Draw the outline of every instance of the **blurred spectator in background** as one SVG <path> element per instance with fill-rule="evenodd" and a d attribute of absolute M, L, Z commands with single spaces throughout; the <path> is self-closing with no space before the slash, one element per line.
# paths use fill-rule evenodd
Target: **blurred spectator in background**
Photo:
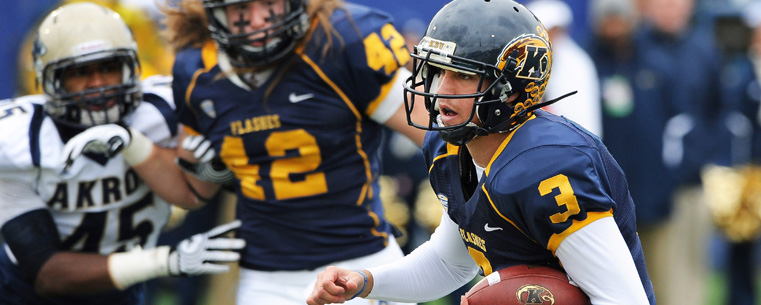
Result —
<path fill-rule="evenodd" d="M 668 106 L 670 81 L 657 69 L 666 69 L 647 59 L 649 50 L 635 39 L 645 40 L 635 35 L 639 24 L 639 14 L 632 0 L 591 0 L 590 5 L 594 37 L 590 45 L 590 53 L 595 62 L 600 81 L 602 103 L 603 141 L 626 174 L 631 195 L 636 203 L 638 230 L 656 295 L 659 304 L 670 304 L 662 293 L 672 291 L 663 274 L 673 271 L 668 265 L 668 257 L 657 257 L 662 252 L 673 251 L 671 247 L 663 246 L 669 241 L 664 235 L 662 243 L 658 235 L 668 231 L 672 205 L 671 200 L 674 184 L 669 172 L 662 159 L 663 143 L 663 134 L 669 114 Z M 686 302 L 682 304 L 702 304 Z"/>
<path fill-rule="evenodd" d="M 693 0 L 644 0 L 644 12 L 645 26 L 638 41 L 644 53 L 642 59 L 647 67 L 653 67 L 657 74 L 654 80 L 665 84 L 662 96 L 655 100 L 666 105 L 667 121 L 662 135 L 663 143 L 663 162 L 672 174 L 675 184 L 672 195 L 671 212 L 665 222 L 653 226 L 651 231 L 640 232 L 644 247 L 648 247 L 651 254 L 648 258 L 658 299 L 661 305 L 680 304 L 705 304 L 709 262 L 708 258 L 710 237 L 713 228 L 701 185 L 700 170 L 706 165 L 721 157 L 724 144 L 719 141 L 725 133 L 720 118 L 723 107 L 720 94 L 721 58 L 711 33 L 691 26 L 694 6 Z M 693 293 L 677 294 L 673 291 L 693 291 Z"/>
<path fill-rule="evenodd" d="M 662 137 L 667 118 L 666 92 L 668 85 L 653 68 L 644 64 L 647 51 L 635 42 L 635 31 L 638 25 L 638 13 L 632 0 L 592 0 L 589 13 L 593 17 L 594 37 L 590 45 L 590 53 L 596 64 L 600 82 L 602 105 L 603 141 L 626 173 L 631 195 L 637 204 L 636 209 L 638 226 L 646 258 L 650 264 L 652 246 L 647 246 L 647 233 L 666 221 L 670 215 L 672 184 L 669 174 L 662 160 Z M 653 279 L 656 292 L 660 290 Z"/>
<path fill-rule="evenodd" d="M 722 108 L 718 87 L 720 74 L 720 57 L 710 34 L 701 32 L 690 26 L 694 5 L 693 0 L 642 0 L 637 3 L 613 0 L 593 0 L 591 7 L 595 28 L 595 43 L 591 50 L 601 77 L 604 117 L 604 141 L 627 174 L 632 196 L 637 203 L 637 216 L 639 232 L 658 302 L 662 305 L 681 304 L 704 304 L 708 264 L 708 242 L 711 231 L 710 218 L 700 187 L 700 169 L 718 155 L 719 147 L 714 139 L 718 134 L 719 114 Z M 632 4 L 639 4 L 641 8 L 641 23 L 636 23 L 637 12 Z"/>
<path fill-rule="evenodd" d="M 712 166 L 705 168 L 702 174 L 704 189 L 714 220 L 720 229 L 728 247 L 725 260 L 728 279 L 726 304 L 756 304 L 757 268 L 755 253 L 758 246 L 758 239 L 761 234 L 761 168 L 759 164 L 761 157 L 761 124 L 759 108 L 761 100 L 761 85 L 759 81 L 761 73 L 761 1 L 755 1 L 733 9 L 731 14 L 721 15 L 716 18 L 715 33 L 720 43 L 724 61 L 721 89 L 725 103 L 721 118 L 721 126 L 725 135 L 719 138 L 723 145 L 723 157 L 712 160 Z"/>
<path fill-rule="evenodd" d="M 547 85 L 545 95 L 546 99 L 552 99 L 573 91 L 579 91 L 574 95 L 570 96 L 561 102 L 545 107 L 545 109 L 556 114 L 564 116 L 574 121 L 593 133 L 601 137 L 603 136 L 601 117 L 598 75 L 594 64 L 587 52 L 578 45 L 568 34 L 568 29 L 573 22 L 573 16 L 570 7 L 561 0 L 535 0 L 527 4 L 527 8 L 537 16 L 547 29 L 552 46 L 554 57 L 552 71 L 552 79 Z"/>

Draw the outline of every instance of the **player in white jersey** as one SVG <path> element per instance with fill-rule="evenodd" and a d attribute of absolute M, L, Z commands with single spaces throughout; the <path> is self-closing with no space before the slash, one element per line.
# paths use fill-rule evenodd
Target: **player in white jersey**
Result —
<path fill-rule="evenodd" d="M 119 15 L 104 7 L 90 3 L 76 3 L 63 6 L 49 14 L 40 26 L 33 53 L 39 82 L 45 94 L 0 101 L 0 231 L 5 241 L 0 250 L 0 304 L 144 304 L 143 281 L 162 276 L 181 276 L 226 272 L 230 267 L 220 263 L 238 261 L 239 254 L 228 251 L 243 248 L 244 241 L 220 236 L 240 226 L 238 222 L 227 224 L 184 240 L 176 247 L 155 247 L 158 235 L 168 220 L 171 203 L 190 209 L 199 207 L 204 201 L 193 193 L 191 185 L 195 182 L 176 167 L 157 168 L 154 163 L 145 161 L 151 156 L 174 160 L 178 128 L 169 77 L 153 76 L 141 82 L 135 40 Z"/>

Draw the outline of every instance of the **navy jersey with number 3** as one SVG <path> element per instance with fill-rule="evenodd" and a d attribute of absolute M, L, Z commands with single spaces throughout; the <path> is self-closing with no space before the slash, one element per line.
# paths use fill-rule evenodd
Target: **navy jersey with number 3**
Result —
<path fill-rule="evenodd" d="M 560 263 L 554 253 L 564 238 L 588 224 L 604 217 L 614 217 L 629 249 L 649 298 L 654 301 L 652 290 L 634 220 L 634 203 L 629 195 L 624 174 L 600 140 L 564 118 L 538 110 L 535 116 L 507 137 L 487 166 L 472 195 L 466 195 L 460 178 L 459 155 L 461 148 L 444 142 L 434 133 L 428 133 L 424 147 L 432 186 L 451 219 L 458 224 L 463 241 L 484 275 L 503 268 L 520 264 L 546 265 L 560 268 Z"/>
<path fill-rule="evenodd" d="M 321 46 L 327 39 L 323 28 L 317 28 L 306 43 L 272 70 L 269 77 L 252 87 L 224 75 L 215 45 L 210 43 L 200 49 L 186 49 L 177 55 L 174 90 L 180 109 L 181 122 L 210 139 L 225 164 L 234 172 L 238 182 L 235 188 L 238 199 L 236 217 L 244 221 L 239 233 L 248 243 L 240 265 L 255 270 L 294 270 L 313 269 L 332 262 L 374 253 L 386 247 L 391 227 L 384 219 L 377 180 L 380 168 L 378 154 L 381 138 L 381 125 L 401 104 L 390 105 L 385 102 L 391 88 L 398 80 L 400 68 L 410 57 L 403 38 L 392 25 L 388 16 L 362 6 L 346 5 L 351 18 L 342 10 L 335 10 L 331 24 L 342 39 L 332 38 L 333 47 L 325 53 Z"/>

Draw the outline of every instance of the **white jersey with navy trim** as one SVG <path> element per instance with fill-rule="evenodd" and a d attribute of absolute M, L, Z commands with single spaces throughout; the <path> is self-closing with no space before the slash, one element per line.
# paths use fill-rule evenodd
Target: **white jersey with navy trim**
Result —
<path fill-rule="evenodd" d="M 168 220 L 170 209 L 168 203 L 155 195 L 130 167 L 119 154 L 109 159 L 87 156 L 79 157 L 64 173 L 62 151 L 64 143 L 58 129 L 51 118 L 46 115 L 43 110 L 46 97 L 42 95 L 32 95 L 0 102 L 0 178 L 0 182 L 26 188 L 25 192 L 38 195 L 20 200 L 5 200 L 0 195 L 0 227 L 15 217 L 32 210 L 46 208 L 52 213 L 64 248 L 69 250 L 105 254 L 128 250 L 138 245 L 147 248 L 155 246 L 160 232 Z M 143 83 L 144 101 L 123 122 L 140 131 L 160 146 L 177 147 L 177 121 L 173 114 L 175 107 L 170 89 L 171 78 L 163 76 L 147 78 Z"/>

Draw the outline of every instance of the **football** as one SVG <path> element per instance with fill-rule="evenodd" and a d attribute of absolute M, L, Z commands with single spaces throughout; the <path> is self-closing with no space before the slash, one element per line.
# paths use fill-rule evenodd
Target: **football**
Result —
<path fill-rule="evenodd" d="M 550 305 L 582 305 L 591 304 L 589 298 L 579 287 L 572 283 L 564 272 L 553 268 L 541 266 L 518 265 L 496 271 L 481 280 L 469 290 L 466 294 L 461 297 L 461 305 L 521 305 L 532 304 L 537 305 L 541 304 Z"/>

